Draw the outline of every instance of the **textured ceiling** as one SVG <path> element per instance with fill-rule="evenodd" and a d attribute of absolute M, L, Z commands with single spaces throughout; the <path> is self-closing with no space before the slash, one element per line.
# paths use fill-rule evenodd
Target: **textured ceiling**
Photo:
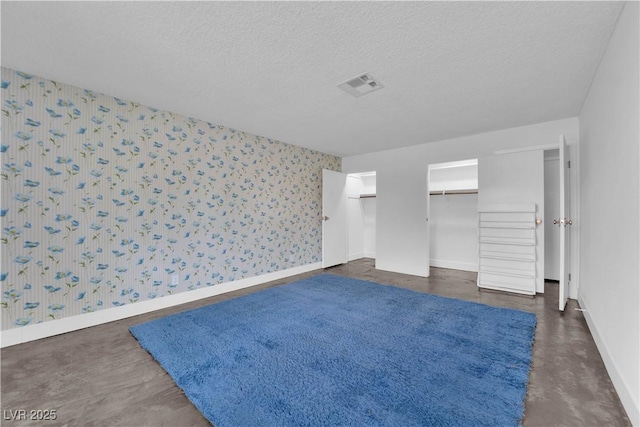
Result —
<path fill-rule="evenodd" d="M 51 79 L 294 144 L 342 156 L 372 152 L 578 115 L 623 3 L 617 2 L 12 2 L 1 1 L 2 65 Z M 356 99 L 335 86 L 362 72 L 369 72 L 386 87 Z"/>

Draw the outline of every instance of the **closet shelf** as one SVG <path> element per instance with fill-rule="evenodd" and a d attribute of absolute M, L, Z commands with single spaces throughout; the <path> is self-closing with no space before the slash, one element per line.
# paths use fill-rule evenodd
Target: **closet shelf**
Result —
<path fill-rule="evenodd" d="M 347 198 L 352 199 L 372 198 L 373 198 L 377 197 L 376 196 L 375 192 L 370 194 L 349 194 L 348 193 Z"/>
<path fill-rule="evenodd" d="M 477 194 L 478 190 L 471 189 L 469 190 L 452 190 L 432 191 L 428 194 L 433 195 L 450 195 L 473 194 Z M 376 193 L 364 193 L 364 194 L 349 196 L 349 198 L 376 198 Z"/>
<path fill-rule="evenodd" d="M 477 194 L 479 190 L 475 189 L 466 189 L 462 190 L 448 190 L 434 191 L 430 191 L 429 194 L 434 196 L 439 195 L 450 195 L 471 194 Z"/>

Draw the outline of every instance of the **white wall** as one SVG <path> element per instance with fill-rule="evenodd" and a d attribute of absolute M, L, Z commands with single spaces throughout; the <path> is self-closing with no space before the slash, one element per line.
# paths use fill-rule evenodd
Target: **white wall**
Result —
<path fill-rule="evenodd" d="M 466 190 L 478 190 L 478 169 L 477 162 L 473 164 L 457 166 L 449 166 L 443 167 L 443 165 L 450 165 L 453 163 L 436 164 L 429 167 L 430 172 L 429 177 L 429 192 L 437 191 Z"/>
<path fill-rule="evenodd" d="M 350 261 L 365 257 L 370 258 L 375 258 L 375 238 L 376 216 L 376 197 L 358 198 L 362 194 L 376 194 L 376 175 L 371 173 L 361 176 L 357 174 L 347 176 L 347 198 L 348 234 L 348 258 Z"/>
<path fill-rule="evenodd" d="M 559 134 L 564 134 L 567 140 L 574 142 L 578 140 L 578 122 L 577 117 L 561 120 L 452 139 L 410 147 L 343 158 L 343 171 L 347 173 L 375 170 L 377 174 L 377 213 L 376 268 L 380 269 L 424 276 L 428 275 L 427 262 L 429 254 L 428 230 L 426 216 L 427 168 L 429 163 L 438 163 L 475 158 L 494 153 L 494 151 L 552 144 L 557 144 Z"/>
<path fill-rule="evenodd" d="M 364 247 L 364 257 L 371 258 L 376 258 L 376 198 L 366 198 L 360 200 L 362 210 L 363 214 L 364 230 L 363 229 L 364 237 L 363 241 Z"/>
<path fill-rule="evenodd" d="M 478 271 L 478 227 L 477 194 L 453 194 L 449 195 L 445 194 L 430 195 L 429 210 L 429 249 L 431 266 L 471 271 Z M 429 165 L 429 192 L 453 191 L 458 190 L 478 190 L 478 169 L 477 162 L 470 164 L 462 164 L 443 163 Z"/>
<path fill-rule="evenodd" d="M 627 1 L 605 52 L 580 115 L 580 178 L 581 182 L 580 205 L 580 272 L 581 280 L 579 300 L 591 331 L 618 393 L 634 425 L 640 425 L 640 415 L 638 405 L 640 398 L 640 329 L 639 302 L 640 298 L 639 243 L 640 238 L 639 131 L 639 4 Z"/>
<path fill-rule="evenodd" d="M 544 213 L 543 220 L 545 225 L 544 234 L 545 247 L 544 254 L 545 258 L 544 269 L 544 279 L 559 280 L 560 276 L 559 272 L 560 246 L 560 227 L 553 224 L 554 218 L 559 219 L 560 205 L 560 193 L 559 182 L 560 178 L 559 167 L 559 159 L 557 150 L 554 150 L 554 157 L 548 158 L 547 152 L 545 152 L 544 171 Z"/>
<path fill-rule="evenodd" d="M 375 258 L 376 254 L 375 250 L 376 246 L 376 210 L 377 198 L 364 198 L 360 200 L 363 217 L 363 232 L 364 256 L 370 258 Z M 367 175 L 362 176 L 363 189 L 363 193 L 368 194 L 376 194 L 376 175 L 367 174 Z"/>
<path fill-rule="evenodd" d="M 430 214 L 429 218 L 430 236 L 430 266 L 472 271 L 478 271 L 478 194 L 453 194 L 451 195 L 432 195 L 430 199 Z"/>
<path fill-rule="evenodd" d="M 361 178 L 363 187 L 362 190 L 364 194 L 375 194 L 376 192 L 376 177 L 375 173 L 371 173 L 363 174 L 362 174 Z"/>
<path fill-rule="evenodd" d="M 354 260 L 364 257 L 364 229 L 363 212 L 360 200 L 358 197 L 362 193 L 363 185 L 361 178 L 348 174 L 346 182 L 347 204 L 347 217 L 348 239 L 348 260 Z"/>

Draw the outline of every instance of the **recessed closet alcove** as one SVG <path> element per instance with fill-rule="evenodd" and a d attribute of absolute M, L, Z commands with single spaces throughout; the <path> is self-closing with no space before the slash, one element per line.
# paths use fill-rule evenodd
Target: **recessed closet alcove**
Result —
<path fill-rule="evenodd" d="M 347 204 L 348 226 L 348 256 L 349 260 L 353 260 L 361 258 L 375 258 L 376 240 L 376 172 L 366 172 L 362 173 L 349 174 L 347 177 Z"/>
<path fill-rule="evenodd" d="M 429 165 L 428 185 L 429 193 L 429 242 L 430 266 L 470 271 L 478 271 L 478 163 L 477 158 L 459 161 L 434 164 Z"/>

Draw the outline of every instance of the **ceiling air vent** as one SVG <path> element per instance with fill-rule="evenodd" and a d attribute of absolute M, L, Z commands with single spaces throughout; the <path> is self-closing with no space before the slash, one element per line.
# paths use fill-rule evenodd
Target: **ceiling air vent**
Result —
<path fill-rule="evenodd" d="M 368 93 L 375 91 L 384 87 L 380 82 L 375 79 L 369 74 L 364 73 L 357 76 L 337 85 L 341 89 L 355 97 L 359 97 Z"/>

